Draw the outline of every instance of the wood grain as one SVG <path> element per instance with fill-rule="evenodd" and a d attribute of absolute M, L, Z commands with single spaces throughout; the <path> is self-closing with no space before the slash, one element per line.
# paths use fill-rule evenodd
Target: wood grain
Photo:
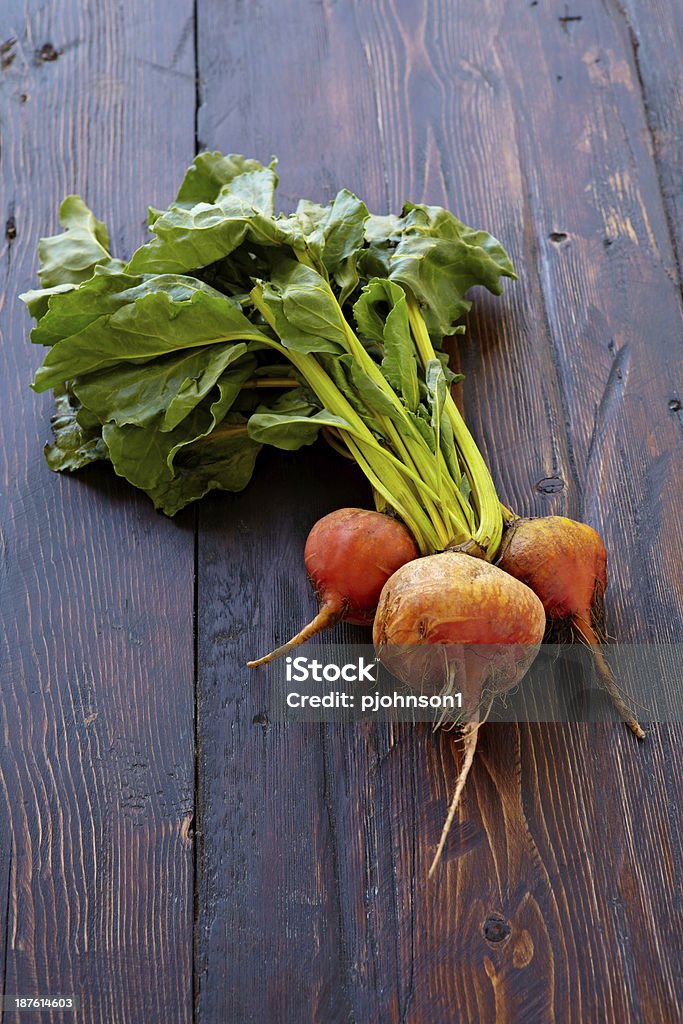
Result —
<path fill-rule="evenodd" d="M 615 1 L 617 12 L 622 14 L 633 55 L 633 62 L 641 89 L 656 165 L 659 173 L 662 193 L 676 250 L 679 274 L 683 261 L 683 136 L 681 132 L 683 121 L 683 10 L 680 4 L 670 4 L 656 0 L 645 9 L 631 0 Z"/>
<path fill-rule="evenodd" d="M 348 500 L 366 506 L 369 496 L 363 482 L 344 460 L 318 448 L 290 456 L 274 452 L 265 456 L 249 489 L 241 496 L 212 497 L 201 506 L 199 556 L 199 696 L 198 711 L 199 817 L 198 850 L 203 882 L 198 890 L 197 1013 L 198 1020 L 305 1019 L 335 1020 L 346 988 L 344 938 L 337 926 L 344 894 L 338 891 L 331 823 L 326 808 L 327 772 L 323 726 L 279 726 L 271 723 L 269 674 L 246 669 L 245 662 L 272 640 L 286 640 L 283 630 L 310 618 L 315 604 L 294 573 L 309 528 L 318 517 Z M 306 481 L 321 481 L 314 491 Z"/>
<path fill-rule="evenodd" d="M 50 403 L 26 388 L 40 357 L 27 343 L 28 318 L 13 297 L 34 282 L 36 239 L 56 227 L 56 202 L 68 191 L 81 191 L 111 227 L 115 251 L 124 252 L 144 236 L 144 204 L 167 202 L 195 146 L 194 9 L 197 15 L 198 144 L 280 159 L 283 206 L 304 195 L 324 201 L 346 184 L 382 213 L 410 198 L 440 203 L 502 237 L 521 273 L 499 301 L 479 293 L 455 357 L 468 376 L 462 392 L 466 414 L 505 498 L 521 512 L 583 515 L 603 532 L 612 555 L 608 612 L 611 631 L 632 641 L 682 639 L 679 415 L 674 387 L 681 362 L 679 142 L 683 131 L 675 50 L 682 29 L 678 10 L 660 0 L 648 19 L 630 0 L 577 7 L 529 2 L 306 0 L 113 5 L 8 0 L 0 16 L 0 226 L 0 327 L 4 360 L 0 458 L 0 807 L 0 957 L 6 993 L 79 992 L 82 1022 L 246 1021 L 557 1022 L 584 1020 L 673 1023 L 681 1018 L 681 785 L 675 769 L 682 728 L 655 725 L 642 748 L 620 727 L 488 725 L 438 878 L 425 878 L 460 762 L 456 737 L 420 726 L 277 725 L 270 721 L 269 676 L 246 671 L 244 660 L 294 631 L 314 610 L 300 558 L 314 519 L 341 504 L 369 504 L 368 488 L 356 470 L 319 445 L 297 454 L 267 453 L 245 495 L 210 497 L 199 507 L 195 596 L 195 516 L 189 511 L 171 524 L 105 469 L 57 479 L 41 461 Z M 194 885 L 193 614 L 197 607 L 198 869 Z M 346 628 L 333 638 L 367 638 L 367 633 Z"/>
<path fill-rule="evenodd" d="M 600 8 L 575 22 L 562 23 L 551 10 L 532 8 L 523 25 L 510 5 L 498 28 L 498 60 L 513 94 L 520 165 L 534 190 L 535 260 L 526 267 L 542 281 L 549 342 L 559 381 L 575 477 L 575 502 L 582 517 L 601 531 L 613 556 L 608 608 L 611 629 L 624 641 L 671 641 L 682 634 L 680 581 L 683 577 L 683 524 L 676 512 L 678 493 L 676 468 L 681 464 L 680 431 L 668 408 L 672 381 L 681 372 L 681 304 L 675 262 L 654 164 L 647 144 L 648 132 L 631 51 L 621 25 Z M 541 92 L 532 76 L 515 75 L 523 44 L 535 52 L 534 73 L 548 84 Z M 666 528 L 667 565 L 657 555 L 658 535 Z"/>
<path fill-rule="evenodd" d="M 8 0 L 0 13 L 0 123 L 2 127 L 0 218 L 4 230 L 0 271 L 3 411 L 0 428 L 0 527 L 2 536 L 0 646 L 0 807 L 0 889 L 5 993 L 29 995 L 79 994 L 82 1008 L 77 1015 L 4 1013 L 3 1021 L 70 1020 L 124 1024 L 192 1019 L 193 741 L 193 595 L 194 526 L 192 513 L 173 523 L 155 514 L 148 500 L 102 469 L 59 478 L 48 471 L 40 449 L 49 432 L 50 399 L 33 395 L 27 387 L 42 355 L 28 344 L 29 317 L 15 296 L 34 285 L 38 237 L 56 231 L 58 203 L 67 192 L 80 191 L 110 227 L 114 252 L 123 254 L 144 239 L 146 202 L 166 203 L 193 150 L 195 92 L 191 2 L 175 2 L 173 19 L 161 3 L 105 4 Z"/>
<path fill-rule="evenodd" d="M 642 748 L 621 727 L 541 726 L 487 728 L 440 874 L 432 885 L 425 878 L 454 782 L 459 756 L 453 735 L 420 728 L 269 725 L 267 687 L 240 667 L 244 657 L 291 632 L 313 608 L 300 560 L 306 529 L 327 508 L 361 500 L 351 470 L 328 477 L 329 455 L 314 451 L 304 461 L 272 458 L 247 495 L 205 502 L 199 515 L 199 736 L 198 1018 L 211 1021 L 221 1009 L 231 1020 L 459 1022 L 677 1021 L 680 1007 L 679 934 L 681 849 L 676 827 L 682 796 L 671 771 L 681 727 L 655 727 Z M 374 4 L 299 1 L 231 6 L 205 0 L 199 5 L 200 142 L 265 158 L 277 152 L 285 200 L 329 198 L 342 184 L 356 189 L 380 212 L 408 198 L 445 203 L 466 220 L 496 231 L 515 257 L 521 280 L 497 302 L 477 294 L 460 360 L 468 375 L 464 390 L 467 417 L 506 498 L 520 511 L 580 514 L 602 530 L 612 553 L 609 624 L 624 640 L 681 639 L 680 518 L 676 514 L 676 435 L 667 402 L 682 327 L 676 269 L 628 35 L 617 12 L 599 5 L 576 12 L 539 4 L 379 0 Z"/>

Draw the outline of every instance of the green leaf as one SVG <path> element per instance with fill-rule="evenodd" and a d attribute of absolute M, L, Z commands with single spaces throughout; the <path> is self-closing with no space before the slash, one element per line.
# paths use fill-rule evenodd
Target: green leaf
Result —
<path fill-rule="evenodd" d="M 166 275 L 143 279 L 133 288 L 119 292 L 116 280 L 112 279 L 111 290 L 106 293 L 101 308 L 114 310 L 91 320 L 85 327 L 55 342 L 37 373 L 34 384 L 35 390 L 42 391 L 66 381 L 110 367 L 122 362 L 141 363 L 182 350 L 199 348 L 209 344 L 222 344 L 228 341 L 269 340 L 244 315 L 236 304 L 227 297 L 194 279 Z M 76 317 L 86 288 L 57 298 L 64 303 L 70 299 Z M 51 310 L 39 326 L 48 320 Z M 129 275 L 119 275 L 128 281 Z M 89 307 L 88 318 L 94 312 Z"/>
<path fill-rule="evenodd" d="M 428 395 L 428 400 L 431 413 L 431 427 L 440 450 L 441 446 L 441 435 L 444 406 L 448 389 L 443 366 L 439 359 L 435 358 L 427 362 L 425 368 L 425 379 Z"/>
<path fill-rule="evenodd" d="M 242 304 L 248 302 L 248 296 L 254 285 L 255 280 L 267 278 L 271 275 L 272 250 L 254 244 L 248 248 L 243 246 L 217 262 L 197 271 L 197 276 L 216 289 L 239 299 Z"/>
<path fill-rule="evenodd" d="M 384 243 L 398 232 L 400 218 L 393 214 L 387 215 L 370 215 L 367 219 L 364 226 L 364 231 L 365 241 L 370 245 L 374 244 Z"/>
<path fill-rule="evenodd" d="M 80 197 L 76 195 L 69 195 L 60 205 L 59 220 L 65 232 L 41 239 L 37 248 L 41 265 L 38 274 L 44 290 L 66 284 L 77 284 L 91 277 L 97 264 L 110 262 L 109 239 L 105 225 L 95 217 Z"/>
<path fill-rule="evenodd" d="M 314 443 L 321 428 L 325 426 L 348 430 L 349 425 L 344 419 L 319 408 L 319 402 L 307 388 L 299 388 L 284 395 L 271 406 L 261 405 L 250 418 L 248 424 L 249 436 L 255 441 L 291 451 Z"/>
<path fill-rule="evenodd" d="M 315 270 L 292 260 L 280 259 L 270 281 L 263 283 L 263 297 L 274 318 L 276 330 L 285 347 L 304 353 L 313 352 L 339 354 L 344 352 L 347 340 L 341 311 L 326 281 Z"/>
<path fill-rule="evenodd" d="M 435 435 L 429 421 L 419 414 L 408 412 L 407 414 L 416 429 L 426 443 L 430 451 L 434 453 L 436 449 Z"/>
<path fill-rule="evenodd" d="M 439 428 L 447 392 L 447 384 L 442 363 L 437 359 L 430 359 L 427 363 L 425 369 L 425 379 L 431 407 L 431 424 L 434 431 Z"/>
<path fill-rule="evenodd" d="M 183 273 L 210 265 L 229 255 L 244 243 L 262 246 L 290 246 L 294 240 L 292 225 L 285 220 L 273 216 L 274 192 L 278 177 L 271 167 L 239 174 L 221 189 L 213 203 L 200 202 L 190 207 L 174 205 L 154 220 L 151 229 L 157 237 L 137 250 L 128 264 L 130 273 Z"/>
<path fill-rule="evenodd" d="M 329 206 L 324 206 L 318 203 L 303 199 L 298 202 L 294 217 L 299 223 L 304 236 L 309 239 L 319 227 L 327 218 L 329 211 Z"/>
<path fill-rule="evenodd" d="M 419 402 L 419 390 L 415 349 L 411 334 L 405 293 L 401 287 L 388 280 L 374 278 L 364 288 L 359 299 L 354 306 L 354 313 L 359 329 L 364 336 L 383 345 L 384 354 L 381 365 L 383 374 L 393 389 L 400 394 L 409 411 L 416 412 Z"/>
<path fill-rule="evenodd" d="M 405 414 L 401 406 L 391 400 L 389 396 L 358 364 L 351 356 L 345 356 L 344 361 L 347 365 L 351 382 L 356 393 L 362 400 L 368 409 L 379 415 L 388 419 L 401 429 L 405 427 L 404 418 Z M 379 426 L 375 424 L 375 430 Z"/>
<path fill-rule="evenodd" d="M 343 395 L 354 411 L 371 431 L 376 435 L 383 437 L 383 432 L 373 412 L 357 391 L 351 380 L 351 370 L 355 363 L 354 359 L 349 353 L 341 356 L 333 356 L 321 353 L 317 358 L 338 391 Z"/>
<path fill-rule="evenodd" d="M 459 480 L 460 474 L 455 453 L 455 442 L 452 424 L 448 416 L 444 414 L 445 401 L 450 388 L 451 380 L 461 379 L 462 375 L 455 375 L 450 371 L 444 358 L 445 353 L 438 353 L 437 358 L 429 360 L 425 368 L 425 381 L 427 389 L 427 402 L 429 407 L 431 428 L 434 436 L 437 440 L 450 474 L 455 481 Z M 464 495 L 467 501 L 468 495 Z"/>
<path fill-rule="evenodd" d="M 460 473 L 457 463 L 455 452 L 455 438 L 452 424 L 448 416 L 443 416 L 441 420 L 440 441 L 440 447 L 449 472 L 452 478 L 457 481 Z M 469 498 L 469 494 L 464 494 L 461 487 L 461 492 L 464 495 L 466 502 Z"/>
<path fill-rule="evenodd" d="M 196 365 L 190 369 L 190 375 L 186 377 L 177 393 L 170 403 L 161 422 L 160 429 L 165 432 L 174 429 L 196 406 L 209 392 L 212 385 L 220 377 L 220 384 L 225 409 L 231 408 L 241 391 L 243 386 L 255 369 L 256 361 L 250 354 L 240 358 L 240 353 L 246 352 L 248 346 L 242 342 L 225 348 L 217 346 L 208 350 L 202 350 L 205 354 L 204 360 L 198 359 Z"/>
<path fill-rule="evenodd" d="M 438 350 L 434 353 L 441 363 L 445 377 L 449 387 L 453 384 L 465 380 L 465 375 L 461 373 L 456 373 L 451 370 L 449 364 L 449 355 L 446 351 Z"/>
<path fill-rule="evenodd" d="M 235 154 L 223 155 L 219 151 L 199 153 L 187 171 L 176 198 L 174 205 L 194 206 L 198 203 L 214 203 L 222 188 L 230 183 L 242 173 L 263 170 L 263 165 L 258 161 Z"/>
<path fill-rule="evenodd" d="M 232 209 L 235 200 L 239 201 L 242 215 L 246 217 L 258 217 L 261 225 L 261 215 L 274 220 L 274 196 L 278 181 L 274 168 L 270 167 L 245 172 L 237 176 L 221 190 L 218 199 L 218 206 L 224 198 L 228 209 Z"/>
<path fill-rule="evenodd" d="M 364 224 L 369 215 L 366 205 L 348 190 L 342 189 L 330 205 L 321 217 L 316 209 L 307 208 L 303 214 L 311 224 L 311 214 L 317 218 L 312 231 L 307 235 L 306 242 L 319 257 L 329 277 L 335 281 L 340 290 L 339 301 L 341 306 L 359 283 L 357 260 L 364 244 Z"/>
<path fill-rule="evenodd" d="M 471 230 L 448 211 L 441 208 L 407 203 L 400 218 L 394 223 L 387 221 L 384 226 L 387 233 L 383 238 L 381 219 L 376 217 L 370 227 L 369 243 L 359 262 L 361 275 L 388 277 L 411 291 L 418 301 L 433 342 L 439 348 L 445 335 L 453 334 L 455 322 L 472 306 L 464 297 L 469 288 L 481 284 L 496 295 L 501 293 L 500 276 L 516 277 L 512 264 L 500 243 L 486 232 Z"/>
<path fill-rule="evenodd" d="M 472 491 L 472 488 L 469 480 L 465 474 L 463 474 L 460 481 L 459 488 L 462 495 L 466 502 L 469 502 Z"/>
<path fill-rule="evenodd" d="M 32 289 L 19 295 L 19 299 L 25 303 L 31 316 L 38 321 L 47 313 L 49 306 L 49 302 L 52 296 L 58 294 L 72 291 L 78 286 L 68 283 L 64 283 L 50 288 L 42 289 Z"/>
<path fill-rule="evenodd" d="M 260 446 L 249 437 L 245 418 L 236 413 L 225 413 L 234 398 L 228 385 L 219 382 L 215 397 L 206 399 L 176 429 L 164 433 L 153 427 L 104 425 L 103 433 L 115 471 L 151 497 L 156 507 L 170 515 L 214 489 L 241 491 L 251 478 Z"/>
<path fill-rule="evenodd" d="M 135 295 L 134 289 L 140 285 L 142 278 L 110 271 L 108 267 L 98 267 L 91 278 L 79 287 L 66 286 L 58 292 L 56 288 L 49 300 L 48 308 L 30 334 L 33 343 L 51 346 L 65 338 L 75 335 L 106 314 L 110 314 L 134 299 Z"/>
<path fill-rule="evenodd" d="M 120 426 L 128 424 L 146 426 L 158 420 L 158 429 L 164 432 L 172 430 L 201 402 L 231 364 L 230 384 L 235 390 L 235 398 L 257 365 L 254 357 L 242 358 L 247 351 L 247 343 L 225 343 L 161 357 L 146 365 L 143 370 L 135 364 L 123 363 L 76 379 L 72 386 L 80 402 L 103 423 L 111 421 Z"/>
<path fill-rule="evenodd" d="M 244 489 L 252 478 L 257 457 L 262 446 L 250 438 L 246 431 L 246 420 L 238 414 L 230 412 L 218 427 L 204 439 L 179 449 L 174 459 L 174 476 L 168 485 L 161 483 L 152 495 L 158 507 L 170 515 L 191 502 L 216 489 L 232 492 L 238 492 Z"/>
<path fill-rule="evenodd" d="M 106 445 L 102 438 L 100 424 L 85 426 L 79 422 L 80 405 L 67 390 L 63 389 L 55 395 L 55 412 L 51 419 L 54 441 L 45 445 L 45 456 L 49 467 L 54 471 L 73 471 L 99 460 L 107 459 L 108 454 Z"/>

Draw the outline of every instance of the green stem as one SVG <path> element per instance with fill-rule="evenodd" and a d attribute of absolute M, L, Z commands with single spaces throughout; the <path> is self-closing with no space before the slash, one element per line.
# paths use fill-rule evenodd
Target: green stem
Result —
<path fill-rule="evenodd" d="M 438 503 L 438 496 L 415 469 L 403 462 L 390 451 L 382 447 L 366 425 L 312 354 L 301 353 L 287 348 L 279 341 L 269 340 L 265 342 L 287 357 L 304 378 L 326 408 L 346 421 L 348 427 L 339 429 L 342 437 L 371 483 L 399 513 L 411 529 L 422 552 L 440 550 L 447 542 L 447 534 L 442 526 L 441 534 L 425 513 L 423 504 L 431 499 Z M 257 285 L 251 293 L 252 301 L 276 335 L 276 325 L 269 308 L 263 297 L 262 289 Z"/>
<path fill-rule="evenodd" d="M 474 539 L 490 559 L 495 555 L 502 535 L 502 514 L 488 470 L 448 390 L 443 410 L 452 427 L 456 448 L 456 465 L 463 467 L 471 488 L 474 510 L 461 493 L 458 481 L 454 480 L 441 450 L 438 429 L 434 453 L 409 416 L 402 402 L 348 323 L 328 281 L 327 286 L 336 305 L 348 352 L 362 370 L 388 399 L 395 411 L 389 415 L 373 410 L 378 435 L 385 438 L 389 447 L 385 448 L 323 367 L 314 353 L 302 353 L 285 347 L 278 335 L 276 324 L 259 284 L 251 292 L 252 302 L 279 339 L 266 342 L 287 358 L 309 385 L 325 408 L 345 421 L 346 426 L 338 428 L 339 435 L 381 499 L 395 509 L 413 533 L 422 553 L 429 553 Z M 408 294 L 409 320 L 419 358 L 423 365 L 437 357 L 415 299 Z M 301 262 L 309 263 L 304 254 Z"/>
<path fill-rule="evenodd" d="M 379 492 L 391 507 L 395 509 L 412 533 L 422 554 L 429 554 L 440 549 L 440 542 L 429 519 L 419 505 L 415 505 L 410 496 L 405 501 L 406 495 L 394 485 L 390 487 L 382 467 L 376 467 L 351 437 L 345 437 L 346 442 L 356 461 L 375 490 Z M 377 471 L 382 473 L 381 478 Z"/>
<path fill-rule="evenodd" d="M 388 438 L 407 462 L 411 462 L 419 476 L 428 483 L 430 488 L 426 503 L 429 508 L 430 517 L 441 540 L 441 548 L 454 540 L 453 530 L 447 525 L 448 519 L 456 527 L 456 534 L 470 537 L 471 521 L 464 512 L 464 502 L 455 485 L 451 487 L 448 501 L 442 491 L 442 458 L 437 439 L 436 456 L 431 452 L 422 436 L 407 415 L 401 400 L 386 379 L 375 361 L 369 354 L 347 321 L 331 287 L 327 281 L 329 293 L 337 307 L 347 341 L 348 350 L 361 367 L 394 405 L 407 429 L 404 442 L 395 425 L 382 418 L 382 422 L 386 424 Z M 456 507 L 451 504 L 457 492 Z"/>
<path fill-rule="evenodd" d="M 217 425 L 211 432 L 200 437 L 193 443 L 196 445 L 203 445 L 222 440 L 228 437 L 247 435 L 248 431 L 248 427 L 245 422 L 244 424 L 228 424 L 230 425 L 221 424 Z"/>
<path fill-rule="evenodd" d="M 405 429 L 404 440 L 396 426 L 384 416 L 375 415 L 389 441 L 405 462 L 413 467 L 417 477 L 426 483 L 430 489 L 424 495 L 425 504 L 440 540 L 440 546 L 444 547 L 458 538 L 467 540 L 471 535 L 473 521 L 462 495 L 447 472 L 448 493 L 444 494 L 442 487 L 443 479 L 441 469 L 446 467 L 437 442 L 436 454 L 432 453 L 424 439 L 408 416 L 400 399 L 349 324 L 323 269 L 314 266 L 308 253 L 297 252 L 298 261 L 318 271 L 325 284 L 330 298 L 334 302 L 345 337 L 347 350 L 361 368 L 390 401 L 396 410 Z"/>
<path fill-rule="evenodd" d="M 294 378 L 283 377 L 279 378 L 265 378 L 255 378 L 248 380 L 241 385 L 243 389 L 291 388 L 300 387 L 300 382 Z"/>
<path fill-rule="evenodd" d="M 478 512 L 479 524 L 474 534 L 474 539 L 485 550 L 489 561 L 495 557 L 502 538 L 503 517 L 499 500 L 489 471 L 448 389 L 444 408 L 453 429 L 454 437 L 471 489 L 471 496 Z M 423 368 L 429 360 L 437 357 L 415 297 L 407 291 L 408 315 L 416 346 Z"/>

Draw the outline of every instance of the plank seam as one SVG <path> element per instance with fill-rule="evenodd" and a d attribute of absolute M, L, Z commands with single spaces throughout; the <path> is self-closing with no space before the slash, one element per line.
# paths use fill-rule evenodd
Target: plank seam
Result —
<path fill-rule="evenodd" d="M 199 52 L 198 29 L 198 0 L 193 0 L 193 39 L 195 74 L 195 101 L 194 124 L 194 138 L 195 156 L 204 146 L 200 145 L 199 136 L 199 112 L 201 105 L 201 91 L 199 69 Z"/>
<path fill-rule="evenodd" d="M 194 514 L 194 581 L 193 604 L 193 680 L 194 690 L 193 713 L 193 743 L 194 749 L 193 768 L 194 772 L 193 787 L 193 823 L 192 891 L 191 980 L 192 1003 L 191 1016 L 193 1024 L 199 1020 L 199 1007 L 200 991 L 198 965 L 200 926 L 200 892 L 198 882 L 200 865 L 199 844 L 201 837 L 198 815 L 200 805 L 199 796 L 200 775 L 199 754 L 199 533 L 200 514 L 199 509 L 195 503 Z M 194 120 L 193 127 L 195 156 L 199 151 L 199 112 L 201 101 L 199 66 L 198 0 L 193 0 L 193 50 L 195 89 Z"/>
<path fill-rule="evenodd" d="M 9 930 L 12 872 L 13 868 L 12 847 L 11 842 L 9 847 L 8 868 L 8 874 L 6 900 L 6 911 L 3 960 L 2 983 L 2 991 L 3 1001 L 6 994 L 6 987 L 9 941 Z M 0 1008 L 0 1021 L 4 1020 L 4 1009 Z"/>
<path fill-rule="evenodd" d="M 411 1005 L 415 995 L 415 966 L 416 952 L 415 935 L 417 923 L 415 915 L 417 878 L 416 872 L 412 870 L 410 881 L 410 955 L 408 975 L 407 990 L 403 996 L 403 1005 L 401 1017 L 401 1024 L 407 1024 Z M 411 758 L 409 768 L 411 811 L 411 820 L 417 821 L 418 802 L 417 795 L 420 784 L 417 775 L 415 758 Z M 397 930 L 397 953 L 400 953 L 398 936 L 400 921 L 395 880 L 398 876 L 399 867 L 394 858 L 393 828 L 390 815 L 391 856 L 394 873 L 394 911 L 396 915 Z M 418 860 L 418 846 L 417 829 L 412 829 L 411 844 L 411 853 L 412 863 L 417 864 Z"/>
<path fill-rule="evenodd" d="M 199 978 L 197 967 L 197 956 L 200 927 L 200 896 L 198 883 L 199 857 L 198 847 L 200 831 L 197 818 L 199 803 L 199 584 L 199 510 L 195 506 L 194 525 L 194 583 L 193 606 L 193 669 L 194 701 L 193 742 L 194 750 L 193 766 L 194 770 L 193 791 L 194 804 L 192 812 L 194 825 L 193 833 L 192 882 L 192 895 L 193 917 L 191 965 L 192 1004 L 192 1022 L 198 1021 Z"/>
<path fill-rule="evenodd" d="M 683 270 L 681 264 L 681 254 L 678 248 L 676 231 L 665 189 L 661 168 L 661 164 L 658 154 L 659 148 L 651 114 L 652 109 L 648 97 L 648 91 L 642 71 L 639 53 L 641 44 L 627 8 L 619 0 L 615 0 L 616 13 L 622 17 L 627 30 L 634 68 L 639 86 L 644 118 L 651 145 L 653 163 L 674 263 L 676 274 L 676 283 L 683 299 Z"/>
<path fill-rule="evenodd" d="M 337 821 L 332 802 L 332 795 L 330 790 L 331 774 L 329 766 L 328 727 L 323 723 L 321 731 L 322 765 L 323 771 L 323 800 L 328 821 L 331 850 L 332 872 L 335 889 L 336 914 L 338 927 L 341 961 L 342 992 L 347 1005 L 347 1014 L 345 1019 L 352 1024 L 356 1024 L 356 1016 L 349 993 L 349 953 L 342 908 L 342 886 L 339 863 L 339 842 Z"/>

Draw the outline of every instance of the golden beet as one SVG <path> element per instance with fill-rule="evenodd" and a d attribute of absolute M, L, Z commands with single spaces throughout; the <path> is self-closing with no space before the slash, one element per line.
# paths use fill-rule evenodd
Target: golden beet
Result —
<path fill-rule="evenodd" d="M 529 588 L 490 563 L 461 553 L 446 552 L 413 560 L 398 569 L 385 585 L 380 596 L 373 628 L 373 638 L 380 660 L 397 678 L 414 688 L 431 693 L 457 690 L 463 694 L 463 708 L 468 718 L 479 709 L 483 695 L 502 691 L 515 685 L 524 674 L 533 660 L 544 635 L 546 619 L 542 604 Z"/>

